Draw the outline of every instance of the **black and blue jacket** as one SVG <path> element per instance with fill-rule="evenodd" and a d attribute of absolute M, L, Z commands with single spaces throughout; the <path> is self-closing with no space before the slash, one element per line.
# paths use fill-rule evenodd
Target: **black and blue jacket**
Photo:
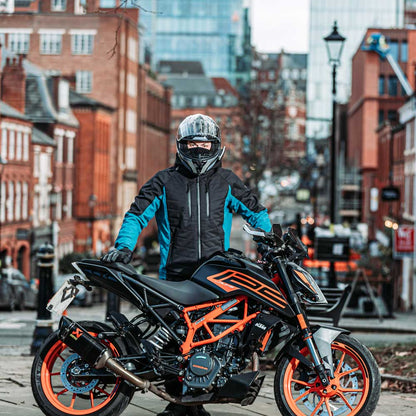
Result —
<path fill-rule="evenodd" d="M 231 170 L 222 169 L 219 161 L 215 167 L 201 175 L 193 175 L 184 166 L 179 163 L 172 167 L 159 172 L 143 186 L 125 216 L 115 244 L 117 249 L 126 248 L 134 250 L 139 235 L 151 219 L 156 216 L 158 227 L 161 260 L 160 267 L 160 279 L 181 280 L 188 278 L 194 270 L 214 253 L 220 250 L 228 250 L 229 246 L 233 212 L 240 214 L 252 226 L 270 231 L 271 225 L 266 209 L 260 204 L 257 198 Z"/>

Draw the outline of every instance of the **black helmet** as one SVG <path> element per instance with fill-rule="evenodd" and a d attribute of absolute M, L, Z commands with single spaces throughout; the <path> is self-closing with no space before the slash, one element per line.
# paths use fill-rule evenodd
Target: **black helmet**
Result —
<path fill-rule="evenodd" d="M 221 148 L 221 140 L 219 127 L 213 119 L 205 115 L 200 114 L 196 114 L 186 117 L 179 126 L 177 137 L 177 151 L 180 161 L 195 174 L 201 174 L 206 172 L 214 166 L 215 162 L 221 159 L 226 148 Z M 188 141 L 203 142 L 211 142 L 211 148 L 207 149 L 199 147 L 192 148 L 188 148 Z"/>

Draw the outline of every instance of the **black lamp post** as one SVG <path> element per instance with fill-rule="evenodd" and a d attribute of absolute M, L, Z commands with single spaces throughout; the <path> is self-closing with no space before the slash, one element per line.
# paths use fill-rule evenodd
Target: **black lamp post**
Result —
<path fill-rule="evenodd" d="M 5 166 L 8 163 L 6 159 L 1 156 L 0 157 L 0 210 L 2 206 L 2 197 L 3 199 L 2 190 L 2 177 Z M 0 230 L 0 272 L 3 267 L 3 261 L 1 249 L 2 249 L 1 240 L 1 228 Z M 6 212 L 6 209 L 3 211 Z"/>
<path fill-rule="evenodd" d="M 328 54 L 329 63 L 332 67 L 332 122 L 331 145 L 331 173 L 330 202 L 330 211 L 331 229 L 333 230 L 336 218 L 336 199 L 337 170 L 336 130 L 336 76 L 337 68 L 340 64 L 341 55 L 346 38 L 339 34 L 338 31 L 337 23 L 335 20 L 332 33 L 324 38 Z M 335 266 L 332 260 L 330 264 L 329 287 L 336 287 L 336 283 Z"/>

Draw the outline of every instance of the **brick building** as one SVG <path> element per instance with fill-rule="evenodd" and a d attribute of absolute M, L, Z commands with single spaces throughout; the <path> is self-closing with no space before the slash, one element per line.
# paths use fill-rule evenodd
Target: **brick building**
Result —
<path fill-rule="evenodd" d="M 28 279 L 30 268 L 30 248 L 29 239 L 31 224 L 30 217 L 32 208 L 29 193 L 33 186 L 32 171 L 32 146 L 31 142 L 32 134 L 32 124 L 26 116 L 4 102 L 0 100 L 1 157 L 3 162 L 8 161 L 5 165 L 0 165 L 0 267 L 10 265 L 21 270 Z"/>
<path fill-rule="evenodd" d="M 13 52 L 26 54 L 29 60 L 40 67 L 69 81 L 70 85 L 76 92 L 94 100 L 102 105 L 115 110 L 111 115 L 109 138 L 109 172 L 111 209 L 110 234 L 113 239 L 118 230 L 124 213 L 137 193 L 137 184 L 143 183 L 148 173 L 167 167 L 166 158 L 169 137 L 167 127 L 170 123 L 170 110 L 169 95 L 157 82 L 147 70 L 142 70 L 138 63 L 138 29 L 139 9 L 100 9 L 100 1 L 87 1 L 85 7 L 78 1 L 58 2 L 46 0 L 29 2 L 24 6 L 17 8 L 15 13 L 2 16 L 0 23 L 0 41 Z M 154 144 L 155 136 L 159 152 L 148 157 L 140 152 L 150 150 Z M 138 95 L 146 91 L 146 98 Z M 154 103 L 144 105 L 142 100 Z M 98 212 L 94 205 L 94 212 Z"/>
<path fill-rule="evenodd" d="M 238 93 L 232 85 L 224 78 L 210 78 L 206 76 L 200 63 L 189 61 L 162 61 L 159 66 L 160 78 L 164 80 L 165 84 L 172 88 L 172 116 L 171 131 L 170 164 L 174 163 L 176 152 L 176 139 L 177 129 L 181 121 L 191 114 L 201 113 L 212 117 L 217 123 L 221 129 L 222 143 L 227 149 L 223 162 L 223 166 L 231 169 L 238 175 L 242 177 L 242 127 Z"/>
<path fill-rule="evenodd" d="M 75 252 L 90 252 L 100 255 L 108 248 L 111 240 L 110 232 L 111 222 L 111 205 L 112 199 L 110 183 L 110 153 L 112 118 L 114 109 L 93 99 L 70 90 L 70 105 L 80 125 L 77 146 L 75 152 L 75 186 L 76 192 L 73 203 L 76 220 L 75 245 Z"/>
<path fill-rule="evenodd" d="M 392 125 L 398 122 L 398 110 L 405 102 L 405 95 L 397 78 L 388 62 L 381 59 L 376 53 L 363 51 L 360 47 L 354 55 L 352 63 L 352 90 L 348 108 L 348 136 L 346 154 L 347 165 L 360 171 L 362 175 L 362 193 L 361 220 L 369 224 L 369 239 L 375 238 L 375 221 L 376 215 L 370 211 L 370 189 L 377 186 L 376 181 L 379 160 L 378 151 L 378 137 L 377 128 L 385 121 L 389 121 Z M 413 88 L 415 83 L 414 69 L 408 58 L 416 55 L 416 31 L 404 29 L 368 29 L 363 39 L 366 39 L 370 33 L 380 32 L 387 38 L 392 54 L 406 75 Z"/>

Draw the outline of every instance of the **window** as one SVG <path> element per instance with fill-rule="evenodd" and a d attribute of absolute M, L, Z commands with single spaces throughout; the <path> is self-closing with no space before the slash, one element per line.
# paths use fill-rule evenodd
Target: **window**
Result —
<path fill-rule="evenodd" d="M 72 218 L 72 190 L 68 190 L 66 193 L 66 217 L 68 218 Z"/>
<path fill-rule="evenodd" d="M 57 55 L 61 54 L 62 44 L 62 34 L 50 32 L 51 33 L 40 33 L 40 53 L 43 54 L 53 55 Z"/>
<path fill-rule="evenodd" d="M 24 161 L 28 161 L 29 159 L 29 135 L 28 133 L 24 133 L 23 136 L 23 159 Z"/>
<path fill-rule="evenodd" d="M 59 81 L 58 90 L 58 105 L 60 110 L 68 110 L 69 106 L 69 83 L 65 80 L 61 80 Z"/>
<path fill-rule="evenodd" d="M 90 71 L 77 71 L 76 74 L 76 91 L 79 93 L 90 93 L 92 90 L 92 72 Z"/>
<path fill-rule="evenodd" d="M 403 62 L 408 62 L 408 44 L 406 41 L 402 41 L 400 47 L 400 60 Z"/>
<path fill-rule="evenodd" d="M 73 163 L 73 140 L 75 140 L 71 137 L 68 137 L 67 140 L 67 162 L 71 164 Z"/>
<path fill-rule="evenodd" d="M 126 165 L 127 169 L 136 169 L 136 151 L 135 147 L 128 146 L 127 148 L 126 146 L 126 154 L 125 156 L 126 160 Z"/>
<path fill-rule="evenodd" d="M 135 39 L 130 37 L 129 39 L 128 37 L 128 58 L 133 61 L 136 62 L 137 62 L 138 49 L 137 42 Z"/>
<path fill-rule="evenodd" d="M 14 159 L 15 155 L 15 132 L 12 130 L 10 130 L 9 135 L 9 158 L 10 160 Z"/>
<path fill-rule="evenodd" d="M 21 132 L 17 132 L 16 139 L 16 160 L 21 160 L 22 158 L 22 134 Z"/>
<path fill-rule="evenodd" d="M 11 52 L 23 54 L 27 54 L 29 50 L 30 38 L 30 33 L 9 33 L 8 38 L 8 45 Z"/>
<path fill-rule="evenodd" d="M 55 219 L 57 220 L 61 220 L 62 218 L 62 194 L 61 192 L 57 192 L 56 195 L 56 202 L 55 215 Z"/>
<path fill-rule="evenodd" d="M 390 40 L 390 42 L 388 42 L 390 49 L 390 53 L 394 59 L 394 60 L 398 61 L 399 59 L 399 47 L 398 42 L 394 40 Z"/>
<path fill-rule="evenodd" d="M 384 121 L 384 110 L 379 110 L 378 113 L 378 124 L 381 125 Z"/>
<path fill-rule="evenodd" d="M 393 121 L 393 122 L 397 121 L 397 111 L 393 110 L 388 110 L 387 117 L 389 121 Z"/>
<path fill-rule="evenodd" d="M 7 130 L 4 128 L 3 127 L 1 134 L 1 157 L 5 159 L 7 159 Z"/>
<path fill-rule="evenodd" d="M 66 9 L 66 0 L 52 0 L 51 3 L 51 10 L 54 11 L 65 11 Z"/>
<path fill-rule="evenodd" d="M 27 219 L 28 217 L 28 185 L 25 181 L 23 184 L 22 201 L 22 219 Z"/>
<path fill-rule="evenodd" d="M 90 33 L 76 33 L 72 35 L 72 53 L 79 55 L 91 55 L 93 52 L 94 34 Z"/>
<path fill-rule="evenodd" d="M 133 98 L 137 96 L 137 77 L 134 75 L 129 73 L 127 76 L 127 92 L 129 96 L 133 97 Z"/>
<path fill-rule="evenodd" d="M 398 85 L 398 81 L 397 77 L 393 75 L 394 76 L 389 76 L 388 81 L 388 94 L 391 96 L 395 96 L 397 95 Z"/>
<path fill-rule="evenodd" d="M 127 110 L 126 115 L 127 120 L 126 121 L 126 128 L 127 132 L 132 133 L 136 133 L 136 120 L 137 120 L 136 116 L 136 112 L 135 112 L 131 110 Z"/>
<path fill-rule="evenodd" d="M 61 163 L 63 162 L 63 137 L 62 135 L 58 135 L 56 139 L 57 144 L 56 157 L 56 162 Z"/>
<path fill-rule="evenodd" d="M 7 216 L 7 220 L 12 222 L 13 218 L 14 198 L 14 186 L 13 182 L 9 182 L 8 185 L 8 197 Z"/>
<path fill-rule="evenodd" d="M 15 218 L 16 220 L 20 220 L 21 216 L 21 183 L 19 182 L 16 183 L 15 210 Z"/>
<path fill-rule="evenodd" d="M 378 87 L 379 95 L 384 95 L 385 93 L 385 77 L 384 75 L 380 75 L 379 78 Z"/>
<path fill-rule="evenodd" d="M 34 155 L 34 173 L 33 171 L 34 177 L 39 177 L 40 171 L 40 157 L 39 150 L 35 150 Z"/>
<path fill-rule="evenodd" d="M 6 184 L 5 182 L 1 182 L 1 187 L 0 192 L 1 196 L 0 203 L 0 222 L 3 223 L 6 219 Z"/>

